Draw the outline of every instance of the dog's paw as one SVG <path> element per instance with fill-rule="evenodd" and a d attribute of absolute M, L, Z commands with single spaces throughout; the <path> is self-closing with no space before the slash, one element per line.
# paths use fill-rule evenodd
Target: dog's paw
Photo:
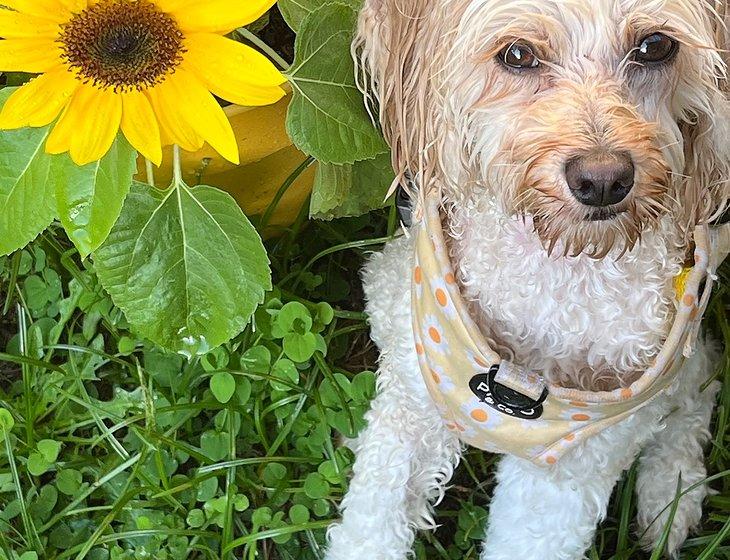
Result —
<path fill-rule="evenodd" d="M 658 546 L 668 521 L 674 496 L 674 486 L 657 478 L 650 482 L 643 484 L 638 490 L 639 497 L 637 517 L 638 533 L 641 537 L 641 543 L 646 550 L 653 550 Z M 677 557 L 679 550 L 689 534 L 699 525 L 702 514 L 702 504 L 708 493 L 707 485 L 701 485 L 680 498 L 672 523 L 665 549 L 666 554 L 673 558 Z M 685 488 L 692 484 L 684 483 Z"/>

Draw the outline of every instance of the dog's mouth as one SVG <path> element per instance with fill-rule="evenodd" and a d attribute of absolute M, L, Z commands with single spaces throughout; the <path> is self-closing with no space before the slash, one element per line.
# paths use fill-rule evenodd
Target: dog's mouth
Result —
<path fill-rule="evenodd" d="M 606 207 L 604 208 L 599 208 L 586 213 L 584 219 L 585 221 L 594 222 L 608 221 L 612 220 L 616 218 L 621 214 L 625 213 L 627 211 L 614 208 Z"/>

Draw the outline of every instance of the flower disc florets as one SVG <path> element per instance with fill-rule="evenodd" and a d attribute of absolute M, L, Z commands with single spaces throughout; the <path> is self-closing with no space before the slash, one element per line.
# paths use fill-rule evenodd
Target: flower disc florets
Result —
<path fill-rule="evenodd" d="M 64 61 L 85 80 L 100 88 L 112 87 L 116 91 L 139 90 L 156 85 L 181 62 L 184 51 L 183 42 L 184 36 L 173 17 L 161 11 L 153 4 L 145 0 L 104 0 L 76 14 L 66 23 L 62 25 L 58 40 Z"/>

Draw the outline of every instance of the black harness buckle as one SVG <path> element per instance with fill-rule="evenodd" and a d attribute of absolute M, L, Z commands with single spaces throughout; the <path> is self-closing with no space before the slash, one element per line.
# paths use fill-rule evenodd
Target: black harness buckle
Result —
<path fill-rule="evenodd" d="M 506 415 L 523 419 L 537 419 L 543 414 L 543 403 L 549 394 L 547 388 L 544 389 L 539 399 L 535 400 L 519 392 L 496 381 L 496 376 L 500 366 L 496 364 L 491 367 L 488 373 L 478 374 L 472 377 L 469 383 L 470 388 L 480 401 Z"/>

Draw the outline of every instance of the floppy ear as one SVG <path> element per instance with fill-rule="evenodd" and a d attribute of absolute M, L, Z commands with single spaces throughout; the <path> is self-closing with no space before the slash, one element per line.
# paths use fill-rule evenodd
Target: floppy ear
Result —
<path fill-rule="evenodd" d="M 434 11 L 439 11 L 439 0 L 365 0 L 359 19 L 353 50 L 358 66 L 359 87 L 364 91 L 371 112 L 379 118 L 385 137 L 392 149 L 392 158 L 397 182 L 405 186 L 409 177 L 416 179 L 420 185 L 427 183 L 436 175 L 440 115 L 439 110 L 440 104 L 434 101 L 438 88 L 432 80 L 440 50 L 438 43 L 442 41 L 440 25 L 444 23 L 443 16 L 431 17 Z"/>
<path fill-rule="evenodd" d="M 730 84 L 728 80 L 728 66 L 730 56 L 730 0 L 712 0 L 710 8 L 710 17 L 713 23 L 715 45 L 708 52 L 715 64 L 709 63 L 710 71 L 704 73 L 704 101 L 695 110 L 695 121 L 684 127 L 686 191 L 680 202 L 687 212 L 690 225 L 705 223 L 717 219 L 728 207 L 730 196 Z"/>

